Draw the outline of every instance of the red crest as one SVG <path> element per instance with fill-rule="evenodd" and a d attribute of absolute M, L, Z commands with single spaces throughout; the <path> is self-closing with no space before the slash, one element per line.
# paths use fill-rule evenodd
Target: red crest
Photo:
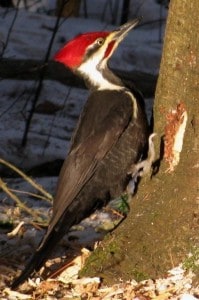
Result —
<path fill-rule="evenodd" d="M 86 51 L 87 47 L 95 42 L 96 39 L 101 38 L 99 37 L 106 38 L 109 34 L 109 32 L 93 32 L 91 33 L 87 33 L 79 35 L 75 38 L 67 43 L 63 48 L 58 51 L 54 57 L 54 60 L 64 64 L 66 66 L 73 69 L 81 65 L 83 59 Z"/>

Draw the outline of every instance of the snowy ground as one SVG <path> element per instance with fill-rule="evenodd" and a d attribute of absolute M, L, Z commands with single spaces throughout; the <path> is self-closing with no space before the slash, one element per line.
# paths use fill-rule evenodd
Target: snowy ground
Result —
<path fill-rule="evenodd" d="M 28 115 L 38 82 L 28 80 L 15 80 L 1 79 L 0 84 L 0 157 L 9 161 L 21 168 L 28 170 L 34 167 L 50 162 L 49 165 L 56 161 L 63 160 L 67 152 L 71 135 L 82 107 L 85 102 L 88 92 L 84 89 L 67 86 L 55 81 L 45 80 L 37 107 L 31 125 L 26 147 L 22 148 L 21 143 L 25 126 L 25 119 Z M 163 33 L 160 29 L 158 19 L 166 17 L 167 10 L 163 8 L 160 12 L 160 6 L 152 0 L 145 0 L 141 6 L 139 1 L 131 1 L 130 18 L 139 15 L 143 15 L 143 23 L 130 33 L 120 46 L 111 62 L 111 66 L 119 70 L 140 71 L 144 73 L 158 75 L 162 45 L 159 36 L 163 37 Z M 8 42 L 2 58 L 43 60 L 48 47 L 56 17 L 30 12 L 39 9 L 31 7 L 28 12 L 23 9 L 19 10 L 11 33 L 7 42 L 9 30 L 14 18 L 15 10 L 0 9 L 0 39 L 3 43 Z M 79 33 L 89 31 L 112 30 L 116 25 L 109 25 L 110 13 L 108 8 L 104 11 L 106 1 L 93 1 L 87 1 L 89 19 L 83 18 L 84 12 L 81 7 L 81 18 L 71 18 L 62 22 L 53 45 L 51 56 L 67 41 Z M 23 239 L 16 238 L 7 240 L 7 231 L 1 231 L 0 238 L 1 251 L 3 261 L 11 259 L 13 248 L 24 251 L 19 264 L 36 245 L 43 232 L 27 226 L 27 234 L 24 234 Z M 5 194 L 0 193 L 0 218 L 13 218 L 17 223 L 20 219 L 20 215 L 13 207 L 13 203 Z M 42 177 L 35 179 L 40 183 L 54 196 L 57 176 L 48 177 L 47 174 L 42 174 Z M 4 179 L 11 187 L 27 191 L 34 191 L 20 178 L 10 179 Z M 37 202 L 26 196 L 25 200 L 34 207 L 41 206 L 41 202 Z M 46 6 L 47 1 L 42 1 L 46 9 L 53 10 L 53 1 L 48 2 L 50 6 Z M 50 209 L 51 205 L 42 202 L 41 210 Z M 25 223 L 30 223 L 30 218 L 25 218 Z M 83 241 L 89 242 L 86 238 L 84 233 Z M 119 21 L 119 12 L 116 20 Z"/>

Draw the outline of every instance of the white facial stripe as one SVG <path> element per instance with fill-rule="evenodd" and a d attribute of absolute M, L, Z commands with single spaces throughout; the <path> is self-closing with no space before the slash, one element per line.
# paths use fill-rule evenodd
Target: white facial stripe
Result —
<path fill-rule="evenodd" d="M 78 68 L 78 72 L 82 73 L 85 77 L 86 75 L 92 85 L 96 86 L 99 90 L 109 89 L 110 90 L 117 90 L 122 89 L 122 87 L 118 85 L 114 84 L 110 82 L 105 78 L 103 77 L 102 72 L 98 69 L 99 67 L 99 56 L 100 50 L 95 56 L 95 54 L 87 60 Z M 101 51 L 102 53 L 103 55 L 103 51 Z"/>

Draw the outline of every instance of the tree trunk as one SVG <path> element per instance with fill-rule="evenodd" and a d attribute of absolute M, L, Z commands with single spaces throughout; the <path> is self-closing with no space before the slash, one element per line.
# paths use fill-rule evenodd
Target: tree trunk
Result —
<path fill-rule="evenodd" d="M 160 165 L 159 172 L 152 179 L 143 178 L 139 186 L 137 194 L 132 201 L 130 213 L 126 219 L 113 233 L 109 234 L 88 260 L 82 274 L 93 276 L 101 276 L 106 283 L 112 283 L 120 278 L 126 280 L 134 278 L 138 280 L 165 275 L 166 271 L 181 263 L 186 267 L 190 266 L 194 267 L 194 258 L 199 259 L 199 153 L 199 94 L 198 90 L 199 82 L 198 70 L 199 48 L 199 37 L 198 33 L 199 23 L 199 11 L 198 0 L 172 0 L 170 5 L 159 78 L 156 93 L 154 111 L 154 130 L 158 135 L 156 139 L 156 149 L 158 157 L 160 141 L 163 140 L 163 147 L 160 152 Z M 193 261 L 186 257 L 191 251 L 193 255 Z"/>
<path fill-rule="evenodd" d="M 128 21 L 129 9 L 130 4 L 130 0 L 123 0 L 123 4 L 122 11 L 121 22 L 119 23 L 123 24 L 127 22 Z"/>
<path fill-rule="evenodd" d="M 13 7 L 14 6 L 12 2 L 12 0 L 0 0 L 0 6 L 5 7 Z"/>
<path fill-rule="evenodd" d="M 62 8 L 62 12 L 61 16 L 64 17 L 77 17 L 79 14 L 79 10 L 81 1 L 79 0 L 70 0 L 66 1 L 62 0 L 57 0 L 57 12 L 61 11 L 60 10 L 60 6 Z M 63 6 L 63 2 L 66 2 L 65 6 L 64 4 Z"/>

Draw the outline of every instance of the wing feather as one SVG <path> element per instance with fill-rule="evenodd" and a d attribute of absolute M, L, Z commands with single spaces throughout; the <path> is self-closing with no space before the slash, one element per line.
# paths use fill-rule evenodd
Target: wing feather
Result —
<path fill-rule="evenodd" d="M 95 98 L 95 104 L 93 101 L 93 97 L 89 98 L 89 110 L 87 109 L 83 114 L 80 120 L 78 128 L 76 131 L 76 136 L 79 135 L 78 129 L 81 133 L 81 136 L 78 144 L 75 138 L 74 138 L 72 146 L 68 156 L 64 163 L 59 177 L 57 191 L 54 202 L 53 209 L 53 215 L 51 220 L 45 237 L 39 247 L 41 248 L 56 225 L 66 210 L 85 185 L 93 175 L 99 163 L 106 155 L 116 143 L 127 127 L 132 115 L 132 105 L 128 97 L 122 101 L 116 92 L 116 98 L 110 101 L 115 104 L 108 107 L 108 103 L 104 103 L 102 99 Z M 88 116 L 91 116 L 92 121 L 90 125 L 91 130 L 85 131 L 82 133 L 86 119 L 88 123 Z M 96 101 L 99 100 L 101 109 L 99 115 L 95 110 L 96 114 L 95 116 L 89 113 L 94 110 L 93 106 L 97 107 Z M 105 113 L 102 113 L 103 102 L 106 107 Z"/>

